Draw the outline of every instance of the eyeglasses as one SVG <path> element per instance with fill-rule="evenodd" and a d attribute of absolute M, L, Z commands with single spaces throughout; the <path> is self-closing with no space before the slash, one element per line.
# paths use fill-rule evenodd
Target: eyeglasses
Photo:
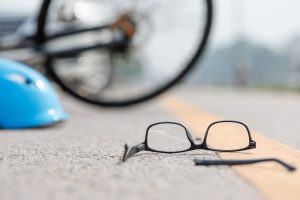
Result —
<path fill-rule="evenodd" d="M 244 123 L 237 121 L 228 121 L 217 121 L 210 124 L 206 130 L 203 138 L 196 138 L 195 140 L 189 130 L 182 124 L 174 122 L 161 122 L 152 124 L 147 128 L 146 133 L 145 141 L 138 145 L 129 148 L 127 144 L 125 144 L 125 150 L 123 156 L 123 161 L 124 161 L 141 151 L 148 151 L 162 153 L 179 153 L 199 149 L 223 152 L 230 152 L 241 151 L 256 148 L 256 143 L 252 140 L 249 128 Z"/>

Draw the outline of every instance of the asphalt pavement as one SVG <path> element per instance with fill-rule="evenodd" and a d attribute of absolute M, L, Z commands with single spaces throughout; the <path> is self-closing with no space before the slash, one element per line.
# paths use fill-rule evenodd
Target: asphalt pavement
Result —
<path fill-rule="evenodd" d="M 160 99 L 129 108 L 117 109 L 98 108 L 84 104 L 65 95 L 60 95 L 66 111 L 72 116 L 70 120 L 58 126 L 40 129 L 12 131 L 0 131 L 0 200 L 13 199 L 31 200 L 38 199 L 141 199 L 149 200 L 156 199 L 186 199 L 224 199 L 228 200 L 253 199 L 263 199 L 259 191 L 233 171 L 230 167 L 206 167 L 194 166 L 193 158 L 209 159 L 218 159 L 217 155 L 212 152 L 199 150 L 191 152 L 171 155 L 151 153 L 139 153 L 124 163 L 120 162 L 125 143 L 132 145 L 143 141 L 146 128 L 151 123 L 161 121 L 181 121 L 160 103 Z M 262 132 L 268 136 L 299 149 L 300 139 L 298 132 L 299 128 L 297 116 L 300 110 L 300 95 L 292 93 L 256 91 L 191 87 L 193 88 L 178 88 L 170 93 L 190 103 L 217 115 L 224 119 L 233 119 L 243 121 L 252 128 Z"/>

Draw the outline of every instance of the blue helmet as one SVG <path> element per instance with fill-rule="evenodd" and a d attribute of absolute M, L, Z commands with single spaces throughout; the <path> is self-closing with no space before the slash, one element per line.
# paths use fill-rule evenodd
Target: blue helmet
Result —
<path fill-rule="evenodd" d="M 16 62 L 0 59 L 0 128 L 9 129 L 26 128 L 41 127 L 50 125 L 60 121 L 66 120 L 68 117 L 61 107 L 59 100 L 50 82 L 42 75 L 33 69 L 22 64 Z"/>

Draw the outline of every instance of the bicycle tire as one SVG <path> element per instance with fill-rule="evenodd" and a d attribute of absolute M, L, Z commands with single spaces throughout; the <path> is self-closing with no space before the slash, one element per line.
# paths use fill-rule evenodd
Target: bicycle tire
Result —
<path fill-rule="evenodd" d="M 72 96 L 78 99 L 91 104 L 100 106 L 109 107 L 120 107 L 127 106 L 143 102 L 158 96 L 162 93 L 166 91 L 178 83 L 188 74 L 195 65 L 197 61 L 201 58 L 207 43 L 210 33 L 213 17 L 213 5 L 212 0 L 204 0 L 206 8 L 206 21 L 204 26 L 204 30 L 202 38 L 197 50 L 184 69 L 172 80 L 165 84 L 161 87 L 154 91 L 139 97 L 132 99 L 125 100 L 121 101 L 101 101 L 88 98 L 79 94 L 75 92 L 69 87 L 64 83 L 55 71 L 53 67 L 51 58 L 47 58 L 46 61 L 45 66 L 48 73 L 55 82 L 66 92 Z M 49 7 L 52 1 L 53 0 L 44 0 L 42 4 L 38 18 L 37 28 L 36 35 L 36 40 L 38 44 L 42 44 L 46 42 L 47 38 L 45 30 L 46 23 Z"/>

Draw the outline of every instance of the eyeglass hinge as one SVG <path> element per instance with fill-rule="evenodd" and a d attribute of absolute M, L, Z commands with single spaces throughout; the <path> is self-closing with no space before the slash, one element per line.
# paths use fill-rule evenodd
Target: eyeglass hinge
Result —
<path fill-rule="evenodd" d="M 138 151 L 142 151 L 145 150 L 145 145 L 143 144 L 141 144 L 137 146 Z"/>
<path fill-rule="evenodd" d="M 255 141 L 251 141 L 250 144 L 251 147 L 256 148 L 256 142 Z"/>

